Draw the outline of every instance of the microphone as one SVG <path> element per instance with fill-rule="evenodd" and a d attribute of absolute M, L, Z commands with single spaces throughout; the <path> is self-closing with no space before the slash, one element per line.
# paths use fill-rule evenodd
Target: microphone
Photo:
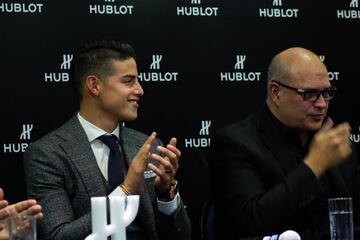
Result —
<path fill-rule="evenodd" d="M 301 240 L 301 239 L 300 235 L 296 232 L 292 230 L 288 230 L 279 235 L 278 234 L 269 236 L 266 236 L 262 239 L 265 240 Z"/>

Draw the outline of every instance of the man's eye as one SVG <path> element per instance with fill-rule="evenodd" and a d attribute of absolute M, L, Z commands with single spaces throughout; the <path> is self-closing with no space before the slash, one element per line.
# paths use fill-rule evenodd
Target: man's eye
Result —
<path fill-rule="evenodd" d="M 316 96 L 320 93 L 317 91 L 310 91 L 305 94 L 308 94 L 310 96 Z"/>

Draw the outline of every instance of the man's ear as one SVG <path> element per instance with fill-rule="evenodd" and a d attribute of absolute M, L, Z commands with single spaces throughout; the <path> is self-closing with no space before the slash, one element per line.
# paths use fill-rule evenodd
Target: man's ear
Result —
<path fill-rule="evenodd" d="M 268 88 L 268 94 L 270 97 L 272 101 L 277 106 L 279 105 L 279 101 L 280 95 L 281 92 L 279 87 L 276 83 L 272 82 L 271 82 Z"/>
<path fill-rule="evenodd" d="M 85 85 L 85 86 L 89 91 L 92 95 L 97 96 L 98 96 L 100 88 L 101 81 L 96 76 L 90 75 L 86 78 Z"/>

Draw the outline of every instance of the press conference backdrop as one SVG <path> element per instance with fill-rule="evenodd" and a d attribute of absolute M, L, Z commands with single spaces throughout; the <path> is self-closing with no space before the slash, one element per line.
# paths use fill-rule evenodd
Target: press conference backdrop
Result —
<path fill-rule="evenodd" d="M 136 48 L 140 82 L 146 92 L 140 102 L 139 119 L 126 125 L 147 133 L 157 131 L 160 138 L 166 143 L 172 136 L 176 136 L 183 154 L 178 176 L 181 195 L 187 207 L 193 226 L 193 239 L 199 239 L 199 223 L 202 204 L 209 195 L 209 181 L 206 156 L 212 134 L 218 129 L 242 119 L 259 109 L 265 103 L 266 69 L 272 57 L 281 50 L 294 46 L 301 46 L 312 50 L 317 53 L 328 67 L 330 82 L 338 88 L 338 94 L 331 102 L 330 115 L 336 123 L 347 121 L 352 125 L 352 140 L 358 149 L 360 137 L 358 72 L 360 51 L 360 10 L 358 0 L 340 0 L 334 1 L 316 0 L 306 1 L 284 0 L 229 0 L 225 1 L 205 0 L 154 0 L 150 1 L 120 0 L 84 0 L 80 1 L 66 0 L 51 1 L 41 0 L 0 0 L 1 143 L 0 162 L 0 186 L 5 189 L 7 199 L 13 202 L 26 198 L 22 165 L 23 152 L 29 144 L 59 126 L 74 114 L 78 108 L 78 103 L 69 85 L 69 68 L 75 50 L 87 39 L 102 36 L 115 37 L 131 43 Z"/>

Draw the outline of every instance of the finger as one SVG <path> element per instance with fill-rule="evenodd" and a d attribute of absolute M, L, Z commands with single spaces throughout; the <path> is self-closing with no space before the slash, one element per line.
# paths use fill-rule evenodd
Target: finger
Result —
<path fill-rule="evenodd" d="M 140 152 L 143 152 L 146 151 L 144 152 L 148 151 L 149 147 L 150 149 L 153 143 L 156 138 L 156 132 L 153 132 L 147 139 L 144 143 L 140 149 L 139 153 Z"/>
<path fill-rule="evenodd" d="M 181 155 L 181 151 L 179 149 L 172 145 L 168 144 L 167 147 L 169 150 L 176 154 L 176 155 L 179 159 Z"/>
<path fill-rule="evenodd" d="M 147 144 L 148 144 L 152 145 L 155 139 L 156 139 L 156 134 L 157 136 L 156 132 L 152 132 L 152 133 L 147 139 L 144 145 Z"/>
<path fill-rule="evenodd" d="M 7 212 L 6 209 L 2 209 L 4 210 L 0 210 L 0 221 L 3 220 L 9 216 L 8 210 Z"/>
<path fill-rule="evenodd" d="M 5 200 L 1 200 L 0 203 L 0 209 L 2 209 L 6 207 L 7 205 L 8 207 L 8 202 Z"/>
<path fill-rule="evenodd" d="M 158 146 L 157 149 L 157 150 L 165 156 L 169 158 L 175 158 L 177 157 L 176 153 L 172 151 L 168 148 L 166 148 L 162 146 Z"/>
<path fill-rule="evenodd" d="M 1 201 L 4 197 L 4 193 L 1 187 L 0 190 L 0 199 Z"/>
<path fill-rule="evenodd" d="M 166 172 L 165 169 L 158 167 L 151 163 L 149 163 L 148 166 L 148 168 L 152 170 L 152 171 L 156 173 L 156 175 L 160 177 L 163 181 L 167 182 L 171 180 L 174 176 L 173 172 L 171 173 Z"/>
<path fill-rule="evenodd" d="M 144 147 L 145 147 L 147 151 L 150 151 L 152 145 L 156 138 L 156 132 L 152 132 L 152 134 L 148 137 L 143 146 Z"/>
<path fill-rule="evenodd" d="M 333 127 L 334 125 L 334 124 L 330 117 L 327 117 L 327 118 L 323 124 L 321 128 L 318 132 L 323 132 L 327 131 Z"/>
<path fill-rule="evenodd" d="M 156 161 L 160 163 L 164 168 L 166 172 L 169 172 L 173 170 L 173 166 L 171 162 L 156 154 L 151 154 L 151 158 Z"/>
<path fill-rule="evenodd" d="M 154 172 L 155 172 L 156 175 L 161 176 L 162 176 L 162 175 L 164 171 L 165 170 L 162 170 L 158 167 L 155 165 L 151 163 L 148 163 L 147 167 Z"/>
<path fill-rule="evenodd" d="M 143 145 L 140 149 L 137 155 L 138 159 L 141 161 L 147 162 L 149 158 L 150 154 L 151 147 L 153 143 L 156 138 L 156 132 L 153 132 L 147 139 Z"/>
<path fill-rule="evenodd" d="M 174 137 L 173 136 L 170 140 L 169 145 L 173 145 L 172 146 L 176 147 L 177 141 L 178 140 Z"/>
<path fill-rule="evenodd" d="M 41 212 L 37 214 L 36 213 L 35 217 L 38 221 L 39 220 L 43 218 L 43 213 Z"/>
<path fill-rule="evenodd" d="M 28 199 L 30 200 L 26 200 L 13 204 L 13 205 L 17 213 L 21 213 L 23 211 L 28 209 L 37 204 L 36 200 L 32 199 Z"/>
<path fill-rule="evenodd" d="M 149 147 L 147 151 L 147 154 L 143 157 L 144 167 L 147 165 L 150 159 L 150 155 L 151 155 L 150 151 L 151 147 Z"/>
<path fill-rule="evenodd" d="M 351 132 L 351 128 L 350 125 L 346 122 L 341 124 L 343 126 L 341 127 L 342 129 L 343 134 L 347 137 L 350 137 Z"/>
<path fill-rule="evenodd" d="M 344 159 L 350 155 L 352 151 L 351 145 L 347 144 L 342 144 L 339 148 L 340 152 L 340 156 Z"/>
<path fill-rule="evenodd" d="M 38 215 L 42 215 L 41 211 L 42 209 L 40 205 L 38 204 L 35 205 L 30 207 L 23 212 L 26 215 L 32 215 L 36 216 Z"/>
<path fill-rule="evenodd" d="M 161 146 L 159 146 L 158 145 L 157 150 L 165 156 L 164 158 L 172 164 L 175 169 L 179 168 L 178 167 L 178 161 L 179 157 L 176 153 L 172 151 L 168 148 L 165 148 Z M 173 147 L 172 145 L 170 148 Z"/>
<path fill-rule="evenodd" d="M 333 129 L 334 135 L 342 138 L 348 139 L 350 136 L 350 126 L 349 124 L 345 122 L 346 123 L 342 123 L 338 125 Z"/>
<path fill-rule="evenodd" d="M 344 137 L 342 143 L 344 145 L 350 148 L 352 148 L 352 143 L 349 137 Z"/>

